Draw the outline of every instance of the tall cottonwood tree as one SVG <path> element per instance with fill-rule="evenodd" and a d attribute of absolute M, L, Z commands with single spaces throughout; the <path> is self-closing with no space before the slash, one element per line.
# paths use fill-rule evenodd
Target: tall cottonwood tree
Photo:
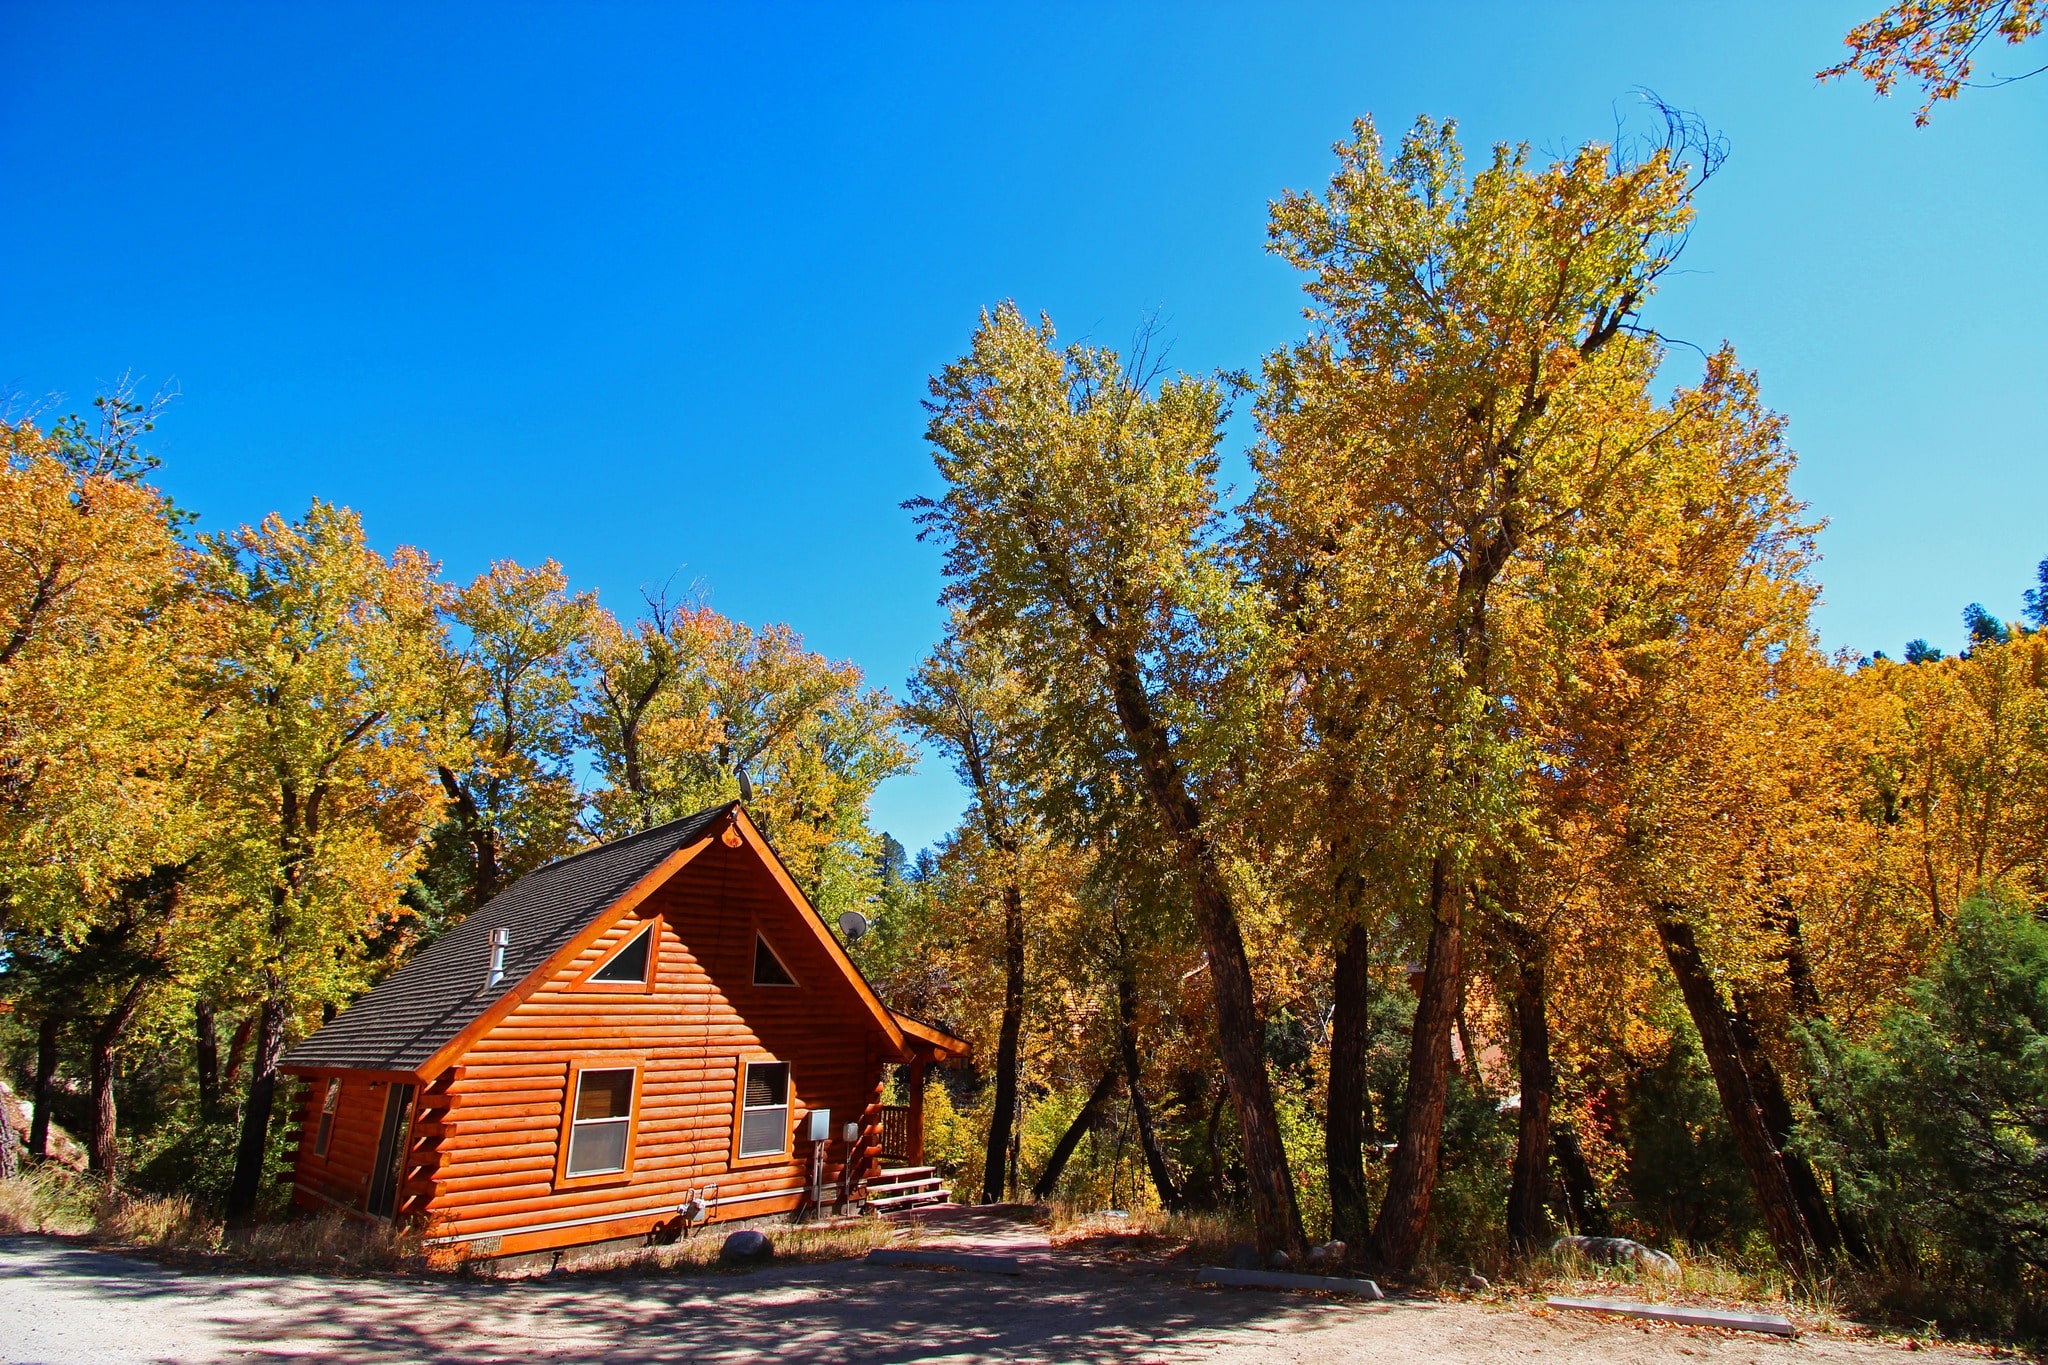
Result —
<path fill-rule="evenodd" d="M 1337 150 L 1340 166 L 1324 195 L 1287 194 L 1273 209 L 1272 248 L 1307 274 L 1311 339 L 1267 361 L 1258 506 L 1289 565 L 1267 575 L 1310 579 L 1313 611 L 1301 630 L 1310 675 L 1335 654 L 1399 646 L 1373 662 L 1411 675 L 1420 704 L 1402 722 L 1420 734 L 1393 747 L 1433 750 L 1441 774 L 1400 822 L 1411 861 L 1426 868 L 1411 913 L 1426 933 L 1425 965 L 1398 1141 L 1370 1249 L 1374 1261 L 1397 1270 L 1412 1265 L 1421 1248 L 1437 1174 L 1454 1028 L 1465 992 L 1466 905 L 1483 864 L 1506 855 L 1528 753 L 1508 693 L 1513 635 L 1501 623 L 1519 589 L 1561 539 L 1577 536 L 1606 489 L 1643 464 L 1647 431 L 1609 426 L 1647 384 L 1651 360 L 1635 320 L 1682 243 L 1694 181 L 1671 144 L 1632 157 L 1596 143 L 1549 165 L 1535 164 L 1527 147 L 1497 146 L 1487 167 L 1468 177 L 1454 126 L 1421 119 L 1389 158 L 1369 120 Z M 1338 762 L 1371 762 L 1371 746 L 1331 746 Z M 1357 1047 L 1333 1038 L 1333 1052 L 1356 1066 Z"/>
<path fill-rule="evenodd" d="M 1149 388 L 1110 351 L 1057 345 L 1050 323 L 1035 326 L 1008 303 L 984 314 L 967 354 L 932 379 L 928 437 L 947 489 L 940 498 L 914 502 L 922 532 L 941 543 L 949 581 L 945 597 L 975 624 L 1016 641 L 1018 668 L 1056 702 L 1050 723 L 1078 736 L 1075 752 L 1093 752 L 1105 732 L 1122 749 L 1183 881 L 1206 950 L 1222 1068 L 1234 1102 L 1257 1232 L 1263 1245 L 1301 1249 L 1301 1224 L 1262 1049 L 1263 1032 L 1237 901 L 1201 790 L 1247 723 L 1226 679 L 1256 633 L 1258 615 L 1217 555 L 1216 455 L 1224 401 L 1218 385 L 1181 376 Z"/>
<path fill-rule="evenodd" d="M 438 739 L 437 775 L 471 857 L 473 870 L 468 908 L 488 901 L 507 881 L 568 852 L 575 842 L 581 796 L 572 767 L 587 633 L 597 610 L 595 593 L 571 593 L 561 566 L 551 560 L 532 570 L 501 560 L 450 598 L 445 612 L 463 637 L 451 661 L 445 731 Z"/>
<path fill-rule="evenodd" d="M 591 832 L 608 839 L 740 796 L 739 772 L 747 771 L 756 794 L 750 807 L 801 887 L 822 909 L 833 912 L 863 905 L 875 894 L 877 842 L 867 823 L 867 807 L 876 785 L 911 766 L 912 754 L 898 733 L 894 707 L 880 691 L 865 686 L 858 667 L 805 650 L 800 636 L 784 625 L 749 628 L 705 607 L 681 608 L 657 599 L 629 631 L 601 611 L 591 625 L 591 681 L 581 708 L 581 726 L 604 783 L 589 798 Z"/>
<path fill-rule="evenodd" d="M 1001 650 L 973 637 L 969 621 L 955 612 L 948 635 L 909 682 L 904 721 L 945 753 L 966 785 L 971 801 L 965 819 L 977 823 L 992 857 L 1002 910 L 1003 999 L 996 1056 L 993 1108 L 985 1144 L 982 1201 L 1001 1201 L 1008 1189 L 1006 1167 L 1018 1111 L 1026 985 L 1025 869 L 1025 845 L 1041 839 L 1029 805 L 1033 794 L 1024 751 L 1038 722 L 1038 704 L 1026 680 L 1006 664 Z"/>
<path fill-rule="evenodd" d="M 340 1003 L 364 982 L 364 940 L 401 919 L 400 898 L 442 797 L 428 741 L 443 682 L 445 653 L 434 564 L 404 547 L 388 558 L 370 548 L 355 514 L 318 501 L 298 522 L 272 516 L 258 526 L 204 538 L 199 581 L 229 633 L 209 688 L 223 730 L 213 815 L 219 829 L 209 856 L 222 901 L 235 916 L 220 945 L 246 965 L 261 1008 L 227 1213 L 245 1219 L 256 1205 L 286 1035 L 322 1004 Z"/>
<path fill-rule="evenodd" d="M 167 976 L 187 920 L 185 890 L 199 856 L 205 823 L 197 800 L 211 734 L 193 682 L 214 644 L 213 622 L 188 589 L 189 553 L 177 537 L 180 513 L 143 479 L 156 464 L 139 446 L 154 409 L 118 394 L 101 401 L 97 427 L 74 417 L 47 434 L 28 422 L 0 426 L 0 826 L 0 951 L 6 990 L 38 1017 L 43 1039 L 36 1077 L 38 1134 L 46 1134 L 57 1042 L 73 1021 L 86 1042 L 92 1121 L 87 1147 L 92 1169 L 111 1176 L 117 1167 L 115 1057 L 138 1013 Z"/>

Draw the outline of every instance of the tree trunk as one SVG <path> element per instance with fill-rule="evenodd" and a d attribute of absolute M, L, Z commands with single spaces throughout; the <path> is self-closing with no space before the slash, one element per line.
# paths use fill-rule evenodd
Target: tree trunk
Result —
<path fill-rule="evenodd" d="M 1749 1079 L 1773 1146 L 1779 1150 L 1802 1217 L 1819 1253 L 1831 1259 L 1842 1253 L 1843 1239 L 1813 1168 L 1803 1157 L 1787 1149 L 1797 1123 L 1782 1080 L 1754 1027 L 1753 1014 L 1740 991 L 1736 993 L 1736 1006 L 1730 1021 L 1741 1064 Z"/>
<path fill-rule="evenodd" d="M 260 1014 L 260 1029 L 225 1213 L 231 1222 L 246 1223 L 254 1215 L 261 1190 L 261 1181 L 267 1153 L 268 1133 L 277 1085 L 277 1064 L 284 1040 L 285 1012 L 281 982 L 272 970 Z"/>
<path fill-rule="evenodd" d="M 1447 885 L 1448 871 L 1441 855 L 1432 864 L 1430 890 L 1432 925 L 1418 1007 L 1412 1033 L 1406 1094 L 1386 1191 L 1372 1236 L 1370 1256 L 1374 1263 L 1398 1274 L 1412 1269 L 1420 1252 L 1437 1177 L 1452 1058 L 1451 1042 L 1462 993 L 1462 889 Z"/>
<path fill-rule="evenodd" d="M 1734 1140 L 1748 1172 L 1765 1228 L 1782 1263 L 1793 1273 L 1804 1273 L 1811 1266 L 1813 1246 L 1786 1165 L 1770 1134 L 1741 1058 L 1730 1017 L 1695 941 L 1692 929 L 1667 906 L 1658 918 L 1657 927 L 1665 952 L 1705 1051 Z"/>
<path fill-rule="evenodd" d="M 1093 1124 L 1114 1088 L 1119 1069 L 1114 1064 L 1107 1068 L 1074 1120 L 1062 1135 L 1045 1167 L 1032 1189 L 1033 1200 L 1043 1203 L 1051 1197 L 1068 1161 L 1088 1128 Z"/>
<path fill-rule="evenodd" d="M 1554 1088 L 1547 1017 L 1547 987 L 1545 965 L 1532 936 L 1520 933 L 1516 944 L 1518 960 L 1513 979 L 1520 1095 L 1517 1145 L 1507 1206 L 1507 1230 L 1511 1246 L 1525 1256 L 1541 1249 L 1548 1231 L 1545 1214 L 1551 1182 L 1551 1110 Z"/>
<path fill-rule="evenodd" d="M 1806 1023 L 1825 1018 L 1821 999 L 1804 946 L 1802 926 L 1796 910 L 1787 898 L 1780 897 L 1778 924 L 1785 941 L 1783 953 L 1794 1017 Z M 1879 1262 L 1859 1219 L 1852 1211 L 1823 1200 L 1822 1206 L 1831 1210 L 1842 1246 L 1857 1263 L 1867 1268 L 1876 1268 Z M 1834 1118 L 1819 1096 L 1810 1096 L 1817 1117 L 1824 1127 L 1833 1123 Z"/>
<path fill-rule="evenodd" d="M 12 1114 L 0 1111 L 0 1181 L 13 1180 L 20 1172 L 20 1161 Z"/>
<path fill-rule="evenodd" d="M 500 875 L 496 853 L 494 832 L 488 820 L 483 817 L 474 798 L 448 766 L 438 765 L 438 774 L 445 793 L 454 807 L 466 839 L 471 846 L 473 862 L 472 906 L 481 906 L 497 894 Z"/>
<path fill-rule="evenodd" d="M 1364 1248 L 1371 1228 L 1363 1149 L 1371 1129 L 1367 1077 L 1370 1001 L 1370 944 L 1365 925 L 1353 923 L 1335 957 L 1325 1132 L 1325 1155 L 1331 1202 L 1331 1236 L 1351 1247 Z"/>
<path fill-rule="evenodd" d="M 1585 1235 L 1612 1236 L 1612 1222 L 1572 1125 L 1560 1121 L 1552 1126 L 1552 1143 L 1565 1190 L 1567 1210 L 1573 1231 Z"/>
<path fill-rule="evenodd" d="M 982 1203 L 996 1203 L 1006 1196 L 1005 1169 L 1017 1116 L 1020 1061 L 1020 1039 L 1024 1002 L 1025 947 L 1021 891 L 1014 879 L 1016 872 L 1013 861 L 1010 880 L 1003 888 L 1004 924 L 1005 992 L 997 1055 L 994 1106 L 986 1147 L 982 1187 Z"/>
<path fill-rule="evenodd" d="M 220 1113 L 220 1062 L 215 1009 L 210 1001 L 199 999 L 194 1003 L 195 1025 L 195 1059 L 200 1117 L 205 1122 L 216 1122 Z"/>
<path fill-rule="evenodd" d="M 238 1023 L 235 1031 L 231 1038 L 226 1067 L 221 1083 L 223 1088 L 232 1087 L 238 1080 L 249 1040 L 260 1017 L 260 1010 L 243 1017 Z"/>
<path fill-rule="evenodd" d="M 1127 970 L 1118 977 L 1119 1048 L 1124 1068 L 1127 1091 L 1147 1166 L 1163 1207 L 1170 1212 L 1181 1210 L 1184 1202 L 1158 1140 L 1149 1105 L 1143 1096 L 1142 1069 L 1135 1037 L 1135 987 Z"/>
<path fill-rule="evenodd" d="M 1281 1136 L 1263 1050 L 1264 1036 L 1237 911 L 1168 738 L 1156 722 L 1136 659 L 1127 653 L 1113 659 L 1111 685 L 1119 720 L 1141 769 L 1152 806 L 1170 838 L 1177 864 L 1188 885 L 1205 948 L 1219 1041 L 1219 1058 L 1239 1119 L 1242 1150 L 1251 1192 L 1255 1229 L 1262 1250 L 1284 1249 L 1297 1257 L 1305 1253 L 1299 1210 Z"/>
<path fill-rule="evenodd" d="M 102 1020 L 91 1041 L 90 1075 L 93 1110 L 93 1123 L 88 1152 L 89 1169 L 109 1179 L 116 1175 L 118 1159 L 114 1053 L 123 1032 L 132 1020 L 146 993 L 149 978 L 141 977 L 133 982 L 119 1004 Z"/>
<path fill-rule="evenodd" d="M 58 1045 L 63 1020 L 52 1011 L 43 1015 L 39 1022 L 38 1033 L 37 1064 L 34 1091 L 34 1107 L 29 1140 L 29 1153 L 40 1160 L 48 1158 L 48 1136 L 51 1123 L 51 1108 L 54 1095 L 54 1079 L 58 1061 Z"/>

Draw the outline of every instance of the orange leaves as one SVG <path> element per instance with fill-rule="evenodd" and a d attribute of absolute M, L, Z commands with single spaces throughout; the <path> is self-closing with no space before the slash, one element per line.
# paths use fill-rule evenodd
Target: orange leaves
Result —
<path fill-rule="evenodd" d="M 1817 74 L 1823 81 L 1854 73 L 1869 79 L 1879 96 L 1889 95 L 1902 75 L 1919 82 L 1927 99 L 1916 112 L 1916 125 L 1926 126 L 1935 103 L 1954 98 L 1971 79 L 1980 50 L 1994 38 L 2014 46 L 2039 33 L 2048 17 L 2048 5 L 2039 0 L 1903 0 L 1851 30 L 1844 40 L 1851 55 Z M 1998 85 L 2017 76 L 1994 81 Z"/>

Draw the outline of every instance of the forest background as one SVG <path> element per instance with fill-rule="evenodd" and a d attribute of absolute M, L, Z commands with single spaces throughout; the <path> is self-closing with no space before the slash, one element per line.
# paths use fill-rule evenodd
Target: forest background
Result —
<path fill-rule="evenodd" d="M 981 1196 L 1235 1211 L 1269 1252 L 1333 1236 L 1382 1274 L 1501 1263 L 1571 1228 L 1723 1250 L 1808 1278 L 1855 1271 L 1905 1304 L 1944 1288 L 1954 1316 L 2019 1324 L 2038 1304 L 2048 1247 L 2038 1156 L 2047 1127 L 2048 944 L 2038 923 L 2048 782 L 2048 563 L 2012 624 L 1972 605 L 1956 658 L 1917 640 L 1899 658 L 1821 651 L 1812 625 L 1816 516 L 1793 495 L 1785 426 L 1736 354 L 1665 337 L 1653 306 L 1728 149 L 1699 119 L 1647 101 L 1644 120 L 1579 149 L 1467 152 L 1449 123 L 1352 130 L 1326 187 L 1273 202 L 1268 242 L 1308 290 L 1303 333 L 1247 371 L 1178 373 L 1149 328 L 1123 351 L 1062 341 L 1047 320 L 998 304 L 930 385 L 928 434 L 941 482 L 912 512 L 945 561 L 948 634 L 895 701 L 782 626 L 749 627 L 664 589 L 617 617 L 549 560 L 450 583 L 424 551 L 377 551 L 356 515 L 331 505 L 206 535 L 159 488 L 152 446 L 164 399 L 120 386 L 82 417 L 19 413 L 7 423 L 0 712 L 9 1078 L 34 1099 L 33 1155 L 59 1114 L 101 1177 L 190 1193 L 240 1219 L 276 1212 L 280 1050 L 511 878 L 579 846 L 733 797 L 747 771 L 756 814 L 820 910 L 864 909 L 877 927 L 855 950 L 891 1002 L 963 1031 L 982 1060 L 933 1091 L 939 1156 Z M 915 741 L 951 759 L 970 797 L 961 826 L 913 861 L 868 818 L 876 787 L 909 768 Z M 1937 97 L 1954 66 L 1915 70 L 1911 5 L 1856 39 L 1880 81 L 1898 60 Z M 2028 5 L 1969 10 L 2017 41 L 2039 27 Z M 1242 493 L 1219 478 L 1234 432 L 1250 444 Z"/>

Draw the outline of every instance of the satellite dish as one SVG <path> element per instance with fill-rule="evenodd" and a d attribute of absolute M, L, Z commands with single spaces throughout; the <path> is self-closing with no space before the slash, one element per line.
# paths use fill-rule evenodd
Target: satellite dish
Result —
<path fill-rule="evenodd" d="M 736 771 L 741 800 L 749 803 L 753 798 L 753 789 L 748 773 L 742 765 Z"/>
<path fill-rule="evenodd" d="M 867 918 L 859 912 L 848 910 L 838 917 L 838 926 L 843 936 L 850 942 L 857 942 L 869 932 L 870 924 Z"/>

